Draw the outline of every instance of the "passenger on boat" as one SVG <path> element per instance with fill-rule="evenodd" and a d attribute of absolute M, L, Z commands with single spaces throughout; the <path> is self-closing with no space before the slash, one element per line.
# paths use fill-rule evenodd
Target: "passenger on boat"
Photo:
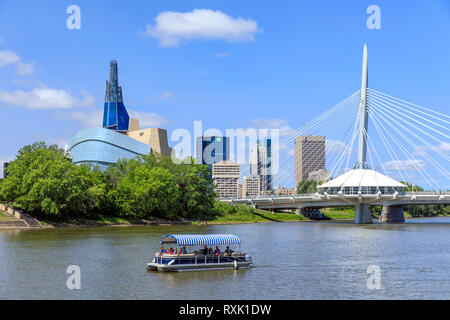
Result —
<path fill-rule="evenodd" d="M 230 248 L 228 245 L 225 251 L 226 254 L 231 255 L 234 251 L 230 249 Z"/>
<path fill-rule="evenodd" d="M 187 251 L 185 247 L 183 247 L 182 250 L 182 254 L 187 254 Z"/>
<path fill-rule="evenodd" d="M 169 254 L 173 255 L 174 253 L 174 249 L 172 248 L 170 248 Z"/>
<path fill-rule="evenodd" d="M 213 255 L 214 253 L 213 249 L 211 248 L 208 249 L 208 254 Z"/>
<path fill-rule="evenodd" d="M 216 249 L 214 251 L 214 255 L 220 255 L 221 253 L 221 252 L 218 246 L 216 246 Z"/>
<path fill-rule="evenodd" d="M 201 250 L 201 253 L 205 255 L 209 254 L 208 253 L 208 249 L 206 245 L 205 244 L 204 249 Z"/>
<path fill-rule="evenodd" d="M 161 246 L 160 251 L 161 255 L 162 254 L 166 252 L 164 248 Z"/>

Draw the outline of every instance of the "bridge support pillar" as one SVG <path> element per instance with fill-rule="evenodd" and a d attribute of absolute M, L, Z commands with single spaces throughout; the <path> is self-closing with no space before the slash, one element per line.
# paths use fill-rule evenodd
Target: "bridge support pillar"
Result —
<path fill-rule="evenodd" d="M 404 223 L 405 221 L 403 208 L 398 206 L 386 206 L 388 205 L 384 206 L 383 207 L 379 222 L 382 223 Z"/>
<path fill-rule="evenodd" d="M 299 209 L 296 209 L 296 214 L 298 215 L 302 215 L 312 220 L 322 220 L 323 218 L 320 209 L 316 208 L 303 208 Z"/>
<path fill-rule="evenodd" d="M 361 203 L 355 206 L 355 223 L 358 224 L 372 224 L 373 220 L 370 213 L 369 204 Z"/>

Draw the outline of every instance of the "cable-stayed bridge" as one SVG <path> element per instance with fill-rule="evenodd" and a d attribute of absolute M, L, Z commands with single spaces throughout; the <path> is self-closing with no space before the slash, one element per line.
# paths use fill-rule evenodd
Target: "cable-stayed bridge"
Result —
<path fill-rule="evenodd" d="M 278 171 L 272 173 L 274 181 L 280 185 L 292 185 L 294 169 L 294 144 L 299 136 L 325 136 L 326 142 L 327 178 L 309 184 L 303 194 L 288 196 L 263 195 L 253 198 L 226 200 L 232 203 L 248 204 L 263 209 L 297 209 L 302 212 L 328 207 L 347 206 L 351 205 L 356 207 L 355 223 L 372 223 L 369 207 L 376 205 L 383 206 L 382 222 L 404 222 L 403 205 L 429 205 L 450 204 L 450 192 L 440 191 L 450 189 L 449 169 L 450 157 L 450 116 L 403 100 L 368 87 L 368 62 L 367 47 L 364 45 L 361 89 L 355 92 L 319 116 L 280 139 L 278 146 L 272 146 L 272 155 L 276 154 L 279 160 Z M 311 145 L 311 149 L 307 144 L 303 152 L 308 154 L 308 159 L 302 166 L 314 166 L 314 161 L 323 154 L 324 150 Z M 429 191 L 419 193 L 418 185 Z"/>

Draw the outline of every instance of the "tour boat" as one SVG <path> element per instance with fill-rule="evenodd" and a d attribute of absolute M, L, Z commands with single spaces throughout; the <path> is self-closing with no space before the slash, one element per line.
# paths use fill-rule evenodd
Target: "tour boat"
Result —
<path fill-rule="evenodd" d="M 230 269 L 249 268 L 252 263 L 252 258 L 240 249 L 241 240 L 238 236 L 230 234 L 185 235 L 165 235 L 160 240 L 161 250 L 155 254 L 153 261 L 147 264 L 147 270 L 152 271 L 166 272 L 175 271 L 183 271 L 221 269 Z"/>

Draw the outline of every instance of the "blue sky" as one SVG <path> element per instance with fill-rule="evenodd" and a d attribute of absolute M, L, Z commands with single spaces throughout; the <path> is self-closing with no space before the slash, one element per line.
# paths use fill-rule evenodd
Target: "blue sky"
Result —
<path fill-rule="evenodd" d="M 450 106 L 450 0 L 414 1 L 332 0 L 306 1 L 116 1 L 112 0 L 82 1 L 42 1 L 0 0 L 0 160 L 10 160 L 21 146 L 40 140 L 64 146 L 76 132 L 84 128 L 101 125 L 100 118 L 104 95 L 104 82 L 108 76 L 109 60 L 116 59 L 119 63 L 119 81 L 123 88 L 125 106 L 141 118 L 143 126 L 158 126 L 168 129 L 169 135 L 175 128 L 185 128 L 192 131 L 194 120 L 203 120 L 203 128 L 244 128 L 260 126 L 296 129 L 360 88 L 362 47 L 367 42 L 369 53 L 369 87 L 448 115 Z M 182 34 L 166 29 L 170 17 L 161 16 L 162 12 L 189 13 L 195 9 L 208 9 L 212 12 L 220 11 L 221 16 L 211 16 L 213 23 L 221 24 L 217 17 L 226 17 L 235 24 L 227 32 L 227 25 L 218 25 L 216 31 L 206 30 Z M 81 7 L 81 30 L 69 30 L 66 26 L 66 8 L 73 3 Z M 369 30 L 366 25 L 368 5 L 377 4 L 381 10 L 381 30 Z M 35 96 L 44 101 L 30 101 Z"/>

